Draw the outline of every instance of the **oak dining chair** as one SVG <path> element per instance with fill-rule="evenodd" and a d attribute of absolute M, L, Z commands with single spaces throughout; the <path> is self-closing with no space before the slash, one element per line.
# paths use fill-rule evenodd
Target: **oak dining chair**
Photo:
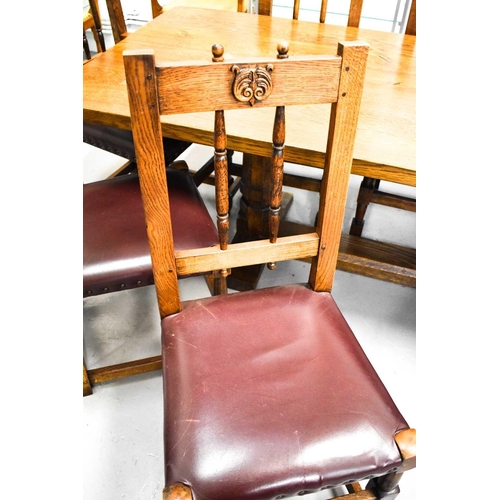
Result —
<path fill-rule="evenodd" d="M 141 287 L 154 285 L 150 254 L 138 177 L 136 172 L 86 184 L 83 187 L 83 298 L 106 294 L 114 294 Z M 170 208 L 172 216 L 176 249 L 187 249 L 201 245 L 210 246 L 218 243 L 218 235 L 211 217 L 184 162 L 173 162 L 166 170 L 169 187 Z M 160 369 L 161 365 L 160 355 L 147 358 L 135 359 L 117 364 L 95 367 L 88 371 L 84 360 L 83 367 L 83 396 L 92 394 L 92 387 L 96 384 Z M 218 278 L 207 277 L 209 288 L 215 294 L 224 292 L 218 286 L 220 282 Z M 176 149 L 166 152 L 164 159 L 174 159 L 178 156 Z M 165 172 L 159 182 L 165 182 Z"/>
<path fill-rule="evenodd" d="M 161 324 L 164 391 L 164 448 L 165 478 L 164 499 L 269 499 L 309 493 L 342 485 L 353 499 L 395 499 L 402 474 L 416 465 L 415 432 L 403 418 L 331 296 L 369 46 L 362 42 L 339 42 L 338 56 L 293 56 L 293 48 L 281 41 L 274 57 L 224 60 L 224 47 L 214 43 L 211 62 L 180 62 L 156 61 L 153 50 L 130 50 L 123 53 L 133 135 L 138 153 L 137 161 Z M 161 115 L 198 112 L 214 112 L 214 154 L 219 245 L 182 251 L 175 250 L 168 189 L 162 177 L 165 169 L 161 128 Z M 269 239 L 228 244 L 227 138 L 224 112 L 237 109 L 250 113 L 259 108 L 275 110 L 270 129 L 271 181 L 269 200 Z M 331 109 L 317 228 L 311 233 L 277 238 L 282 197 L 283 164 L 286 158 L 285 114 L 287 106 L 329 102 Z M 225 275 L 238 266 L 267 263 L 272 270 L 284 260 L 311 259 L 309 282 L 284 285 L 181 302 L 177 279 L 187 274 L 216 270 Z M 369 480 L 362 490 L 361 480 Z"/>

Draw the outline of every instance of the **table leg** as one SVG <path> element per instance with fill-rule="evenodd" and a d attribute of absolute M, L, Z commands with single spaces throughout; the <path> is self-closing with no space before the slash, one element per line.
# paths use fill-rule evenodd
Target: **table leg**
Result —
<path fill-rule="evenodd" d="M 251 239 L 264 239 L 269 237 L 269 195 L 271 164 L 271 158 L 248 154 L 244 154 L 241 182 L 241 191 L 242 195 L 237 219 L 236 234 L 231 242 L 235 243 L 247 241 Z M 238 291 L 250 290 L 255 289 L 265 265 L 253 265 L 233 269 L 227 279 L 227 286 Z M 293 198 L 290 193 L 283 193 L 281 217 L 284 218 Z"/>

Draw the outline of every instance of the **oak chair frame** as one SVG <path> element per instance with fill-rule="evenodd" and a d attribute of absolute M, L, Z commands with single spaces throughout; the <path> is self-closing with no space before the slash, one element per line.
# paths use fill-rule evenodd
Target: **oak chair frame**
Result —
<path fill-rule="evenodd" d="M 302 258 L 312 259 L 308 286 L 317 291 L 331 292 L 339 248 L 356 127 L 368 51 L 368 45 L 362 42 L 339 42 L 338 56 L 288 58 L 288 45 L 284 42 L 278 46 L 278 59 L 264 61 L 251 59 L 224 61 L 223 47 L 213 45 L 213 63 L 177 63 L 157 65 L 152 50 L 130 50 L 123 53 L 134 142 L 148 147 L 138 147 L 137 161 L 147 224 L 160 315 L 162 319 L 183 310 L 177 282 L 178 276 L 217 269 L 223 273 L 232 268 L 250 264 L 269 264 L 274 267 L 278 261 Z M 229 244 L 227 236 L 228 226 L 227 178 L 228 172 L 224 110 L 248 108 L 248 99 L 242 100 L 232 85 L 232 77 L 245 65 L 258 64 L 258 68 L 271 68 L 273 90 L 267 98 L 251 103 L 256 107 L 277 107 L 270 155 L 272 159 L 272 182 L 270 204 L 269 240 Z M 168 198 L 164 176 L 163 148 L 160 117 L 165 114 L 210 111 L 215 113 L 214 136 L 214 155 L 217 202 L 217 217 L 220 239 L 220 246 L 174 252 Z M 321 188 L 319 216 L 316 230 L 310 233 L 277 238 L 280 216 L 284 153 L 284 106 L 311 103 L 331 103 L 330 129 Z M 358 483 L 348 484 L 350 499 L 394 499 L 399 492 L 398 484 L 403 472 L 416 466 L 415 442 L 416 430 L 408 429 L 396 434 L 394 438 L 401 454 L 402 462 L 398 470 L 371 480 L 364 491 Z M 163 500 L 185 500 L 193 498 L 190 488 L 183 484 L 175 484 L 163 489 Z M 314 99 L 296 92 L 293 82 L 298 73 L 302 69 L 301 89 L 316 90 Z"/>

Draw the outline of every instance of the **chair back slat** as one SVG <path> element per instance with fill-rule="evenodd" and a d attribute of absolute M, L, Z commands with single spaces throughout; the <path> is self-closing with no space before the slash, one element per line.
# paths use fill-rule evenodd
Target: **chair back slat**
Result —
<path fill-rule="evenodd" d="M 416 36 L 416 4 L 417 0 L 412 0 L 409 13 L 406 27 L 405 32 L 406 35 L 412 35 Z"/>
<path fill-rule="evenodd" d="M 163 9 L 158 0 L 151 0 L 151 4 L 152 14 L 153 19 L 157 17 L 163 13 Z"/>
<path fill-rule="evenodd" d="M 363 42 L 339 42 L 338 55 L 311 58 L 287 56 L 287 44 L 278 45 L 278 58 L 234 62 L 223 61 L 221 48 L 215 49 L 213 62 L 156 65 L 152 51 L 123 51 L 133 133 L 156 286 L 161 318 L 177 312 L 181 309 L 177 280 L 178 275 L 215 271 L 224 277 L 229 269 L 248 265 L 270 263 L 291 259 L 312 258 L 309 282 L 314 290 L 331 290 L 340 240 L 358 116 L 369 45 Z M 162 144 L 160 115 L 167 113 L 186 113 L 212 110 L 215 114 L 214 133 L 214 150 L 216 181 L 216 203 L 220 242 L 219 246 L 174 252 Z M 223 110 L 245 108 L 252 114 L 257 107 L 276 107 L 272 137 L 271 180 L 269 204 L 271 209 L 270 224 L 270 239 L 240 243 L 228 243 L 228 180 L 227 141 Z M 285 123 L 285 105 L 330 103 L 331 111 L 317 228 L 315 233 L 285 237 L 278 236 L 283 176 L 283 164 L 286 158 Z M 269 65 L 274 66 L 267 74 L 259 71 Z M 245 70 L 242 80 L 235 77 Z"/>
<path fill-rule="evenodd" d="M 363 4 L 363 0 L 351 0 L 349 10 L 347 26 L 352 27 L 359 27 L 360 23 L 361 16 Z"/>
<path fill-rule="evenodd" d="M 334 102 L 337 98 L 339 73 L 341 60 L 336 56 L 292 57 L 285 59 L 273 59 L 263 60 L 249 59 L 228 61 L 213 63 L 205 62 L 164 66 L 157 69 L 158 77 L 160 109 L 161 114 L 186 113 L 211 111 L 216 107 L 224 110 L 281 106 L 286 105 L 317 104 Z M 268 80 L 272 80 L 272 88 L 266 88 Z"/>
<path fill-rule="evenodd" d="M 320 22 L 323 23 L 325 22 L 327 9 L 328 0 L 322 0 L 321 4 L 320 15 Z"/>
<path fill-rule="evenodd" d="M 350 5 L 348 16 L 348 21 L 347 25 L 351 27 L 359 27 L 361 16 L 362 9 L 363 5 L 363 0 L 351 0 Z M 326 17 L 327 12 L 328 0 L 322 0 L 321 3 L 319 21 L 321 23 L 325 23 Z M 293 11 L 293 19 L 298 21 L 299 17 L 300 4 L 301 4 L 300 0 L 294 0 Z M 258 11 L 261 15 L 266 13 Z M 267 15 L 271 15 L 270 11 Z"/>
<path fill-rule="evenodd" d="M 258 3 L 258 14 L 261 15 L 268 15 L 268 16 L 272 15 L 272 0 L 259 0 Z"/>

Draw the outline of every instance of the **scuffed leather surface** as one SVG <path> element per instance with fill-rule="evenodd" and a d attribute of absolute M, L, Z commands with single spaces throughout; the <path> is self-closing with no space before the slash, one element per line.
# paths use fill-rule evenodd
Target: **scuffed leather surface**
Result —
<path fill-rule="evenodd" d="M 408 427 L 357 341 L 330 294 L 314 292 L 301 284 L 188 301 L 182 312 L 162 320 L 165 404 L 165 466 L 167 486 L 180 481 L 192 487 L 195 500 L 268 499 L 313 491 L 386 473 L 400 465 L 401 459 L 393 438 L 396 432 Z"/>
<path fill-rule="evenodd" d="M 137 173 L 83 185 L 83 296 L 94 295 L 151 284 L 153 283 L 153 275 L 143 207 Z M 218 243 L 217 231 L 211 218 L 188 171 L 183 170 L 167 169 L 167 176 L 171 210 L 175 249 L 180 250 L 214 245 Z"/>
<path fill-rule="evenodd" d="M 88 144 L 135 162 L 136 158 L 135 149 L 131 131 L 119 129 L 114 127 L 91 124 L 83 122 L 83 141 Z M 172 162 L 189 147 L 191 143 L 173 139 L 163 138 L 163 144 L 166 163 L 168 165 Z"/>

